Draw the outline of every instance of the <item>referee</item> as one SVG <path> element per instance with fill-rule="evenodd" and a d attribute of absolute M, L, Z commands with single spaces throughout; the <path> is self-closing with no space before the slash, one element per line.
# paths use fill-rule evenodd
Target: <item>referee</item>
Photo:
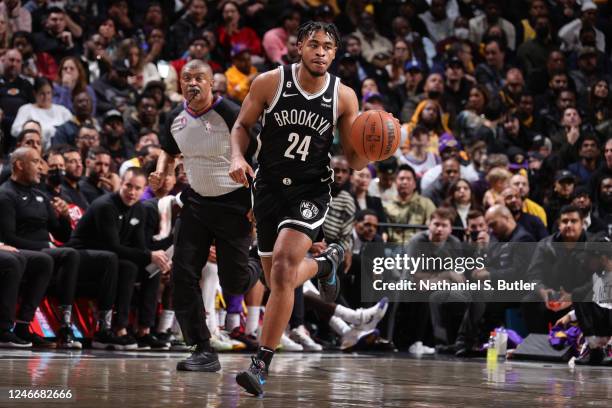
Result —
<path fill-rule="evenodd" d="M 172 112 L 167 122 L 168 126 L 162 139 L 163 150 L 158 160 L 156 171 L 149 176 L 149 184 L 154 191 L 160 188 L 167 173 L 174 172 L 176 158 L 182 154 L 190 187 L 182 193 L 181 200 L 184 204 L 175 231 L 172 279 L 174 284 L 174 304 L 176 316 L 187 344 L 197 346 L 191 356 L 177 364 L 177 370 L 214 372 L 220 369 L 218 357 L 210 345 L 210 333 L 206 325 L 204 307 L 199 284 L 202 269 L 206 263 L 211 245 L 216 245 L 220 283 L 224 291 L 231 294 L 244 294 L 258 281 L 259 274 L 248 267 L 251 225 L 247 215 L 251 206 L 249 189 L 231 180 L 229 176 L 230 158 L 230 132 L 239 113 L 239 106 L 221 97 L 214 97 L 211 89 L 213 72 L 209 65 L 200 60 L 191 60 L 183 68 L 180 75 L 181 88 L 186 101 Z"/>

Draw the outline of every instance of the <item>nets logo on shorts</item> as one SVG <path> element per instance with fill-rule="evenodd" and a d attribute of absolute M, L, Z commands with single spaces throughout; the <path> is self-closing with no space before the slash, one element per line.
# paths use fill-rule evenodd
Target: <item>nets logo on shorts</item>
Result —
<path fill-rule="evenodd" d="M 317 206 L 313 203 L 309 201 L 302 201 L 300 205 L 300 212 L 304 220 L 309 220 L 313 218 L 316 217 L 319 212 L 319 210 Z"/>

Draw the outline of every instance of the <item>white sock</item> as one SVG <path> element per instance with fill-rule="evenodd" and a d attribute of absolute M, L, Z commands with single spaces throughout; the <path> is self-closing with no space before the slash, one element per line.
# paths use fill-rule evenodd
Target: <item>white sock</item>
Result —
<path fill-rule="evenodd" d="M 329 326 L 334 332 L 340 336 L 343 336 L 346 332 L 350 331 L 350 326 L 345 323 L 345 321 L 340 318 L 336 316 L 332 316 L 329 322 Z"/>
<path fill-rule="evenodd" d="M 230 332 L 235 328 L 240 326 L 240 314 L 238 313 L 228 313 L 226 317 L 225 324 L 226 329 L 229 333 Z"/>
<path fill-rule="evenodd" d="M 341 305 L 337 305 L 335 310 L 334 315 L 349 323 L 354 324 L 361 324 L 361 314 L 355 310 L 347 308 Z"/>
<path fill-rule="evenodd" d="M 163 310 L 160 316 L 157 328 L 157 333 L 164 333 L 171 329 L 173 325 L 175 314 L 176 313 L 172 310 Z"/>
<path fill-rule="evenodd" d="M 261 307 L 257 306 L 247 306 L 247 319 L 246 324 L 245 331 L 247 335 L 256 335 L 256 332 L 259 325 L 259 320 Z"/>
<path fill-rule="evenodd" d="M 219 323 L 217 313 L 215 309 L 215 299 L 217 286 L 219 281 L 217 271 L 217 265 L 215 264 L 208 263 L 203 269 L 202 278 L 200 282 L 200 285 L 202 289 L 202 296 L 204 305 L 206 312 L 206 319 L 209 330 L 213 333 L 216 333 Z"/>

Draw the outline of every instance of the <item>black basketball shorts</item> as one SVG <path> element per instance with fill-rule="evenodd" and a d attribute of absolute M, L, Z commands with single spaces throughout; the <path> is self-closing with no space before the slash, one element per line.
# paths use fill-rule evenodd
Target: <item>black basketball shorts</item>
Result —
<path fill-rule="evenodd" d="M 253 209 L 256 222 L 258 247 L 259 256 L 271 256 L 277 236 L 282 228 L 289 228 L 304 233 L 314 242 L 318 236 L 331 202 L 331 193 L 330 186 L 326 184 L 304 184 L 306 185 L 290 186 L 280 189 L 274 189 L 267 187 L 259 187 L 253 186 Z"/>

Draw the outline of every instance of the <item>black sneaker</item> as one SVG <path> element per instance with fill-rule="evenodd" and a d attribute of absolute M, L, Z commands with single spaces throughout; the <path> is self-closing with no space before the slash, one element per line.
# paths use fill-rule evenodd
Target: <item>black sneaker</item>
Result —
<path fill-rule="evenodd" d="M 125 351 L 133 350 L 137 350 L 138 348 L 138 344 L 136 340 L 133 336 L 129 334 L 127 334 L 120 336 L 116 336 L 117 338 L 117 344 L 115 347 L 116 350 L 127 350 Z"/>
<path fill-rule="evenodd" d="M 67 326 L 60 327 L 58 334 L 58 347 L 64 349 L 70 349 L 79 350 L 83 348 L 82 343 L 76 340 L 73 332 L 71 328 Z"/>
<path fill-rule="evenodd" d="M 57 348 L 57 344 L 54 342 L 48 340 L 31 331 L 29 326 L 25 326 L 25 330 L 22 329 L 23 325 L 17 325 L 15 328 L 14 333 L 16 336 L 27 342 L 31 343 L 32 348 L 43 349 L 53 349 Z"/>
<path fill-rule="evenodd" d="M 204 349 L 197 345 L 195 349 L 187 359 L 180 361 L 177 365 L 177 370 L 182 371 L 218 372 L 221 368 L 217 353 L 211 349 Z"/>
<path fill-rule="evenodd" d="M 241 372 L 236 375 L 236 382 L 248 392 L 253 395 L 258 396 L 263 394 L 263 386 L 266 382 L 268 371 L 264 361 L 258 359 L 254 356 L 251 356 L 252 362 L 248 370 Z"/>
<path fill-rule="evenodd" d="M 146 335 L 136 338 L 138 346 L 138 350 L 170 350 L 170 343 L 159 339 L 151 333 L 146 334 Z"/>
<path fill-rule="evenodd" d="M 16 335 L 16 334 L 9 330 L 5 330 L 0 332 L 0 347 L 7 348 L 27 348 L 32 347 L 32 342 L 24 340 Z"/>
<path fill-rule="evenodd" d="M 603 361 L 605 356 L 602 348 L 596 348 L 594 349 L 588 348 L 585 352 L 574 361 L 578 365 L 601 365 Z"/>
<path fill-rule="evenodd" d="M 251 351 L 257 351 L 259 346 L 258 341 L 256 337 L 252 335 L 248 335 L 243 331 L 242 331 L 240 327 L 237 327 L 229 333 L 230 338 L 240 341 L 246 345 L 246 350 Z"/>
<path fill-rule="evenodd" d="M 118 337 L 113 331 L 109 330 L 102 330 L 95 333 L 94 334 L 92 342 L 92 348 L 96 349 L 105 350 L 128 350 L 131 343 L 133 350 L 137 346 L 136 342 L 130 343 L 126 336 Z"/>
<path fill-rule="evenodd" d="M 337 277 L 337 270 L 344 258 L 344 250 L 339 244 L 332 243 L 328 247 L 317 259 L 323 258 L 332 263 L 332 269 L 331 273 L 318 279 L 320 295 L 323 301 L 328 302 L 334 302 L 338 296 L 340 289 L 340 283 Z"/>

